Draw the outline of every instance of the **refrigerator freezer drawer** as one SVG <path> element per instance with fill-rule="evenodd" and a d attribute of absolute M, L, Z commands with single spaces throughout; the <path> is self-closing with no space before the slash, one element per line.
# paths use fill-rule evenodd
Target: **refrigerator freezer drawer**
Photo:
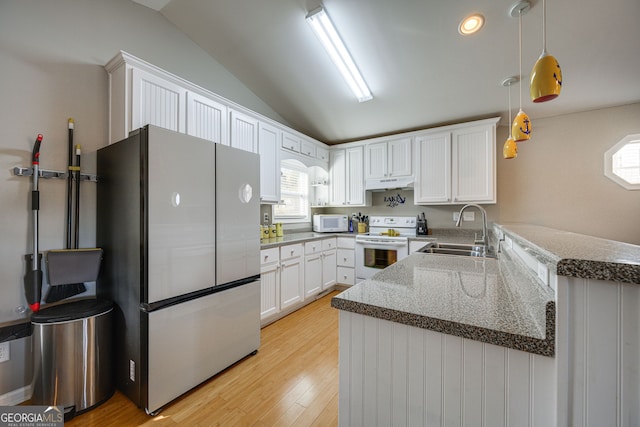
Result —
<path fill-rule="evenodd" d="M 260 342 L 260 286 L 257 281 L 148 313 L 148 359 L 147 400 L 143 399 L 145 408 L 149 413 L 155 411 L 172 400 L 258 349 Z"/>

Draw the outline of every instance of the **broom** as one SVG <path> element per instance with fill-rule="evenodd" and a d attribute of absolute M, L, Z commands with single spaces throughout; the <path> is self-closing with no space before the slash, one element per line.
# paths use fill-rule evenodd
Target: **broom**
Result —
<path fill-rule="evenodd" d="M 76 274 L 79 267 L 79 258 L 83 259 L 81 265 L 90 260 L 84 258 L 88 255 L 92 257 L 91 253 L 83 251 L 82 255 L 75 256 L 72 251 L 78 248 L 79 237 L 80 173 L 80 160 L 81 152 L 80 145 L 76 145 L 75 156 L 77 165 L 73 166 L 74 152 L 73 143 L 74 119 L 68 118 L 68 163 L 67 186 L 67 226 L 66 251 L 48 251 L 47 256 L 49 279 L 49 289 L 45 298 L 46 303 L 55 302 L 85 292 L 86 288 L 83 281 L 78 283 L 70 283 L 72 277 L 79 281 L 85 276 Z M 72 237 L 73 183 L 75 179 L 75 226 L 73 244 Z"/>

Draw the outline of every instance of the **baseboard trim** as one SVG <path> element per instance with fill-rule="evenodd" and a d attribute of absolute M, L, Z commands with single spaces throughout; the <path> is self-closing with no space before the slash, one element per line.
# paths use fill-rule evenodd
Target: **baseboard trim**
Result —
<path fill-rule="evenodd" d="M 32 395 L 32 386 L 30 385 L 25 386 L 7 393 L 0 395 L 0 406 L 14 406 L 24 402 L 30 399 Z"/>

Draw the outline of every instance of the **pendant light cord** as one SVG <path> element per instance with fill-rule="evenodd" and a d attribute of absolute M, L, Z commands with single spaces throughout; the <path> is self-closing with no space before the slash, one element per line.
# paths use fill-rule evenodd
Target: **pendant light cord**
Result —
<path fill-rule="evenodd" d="M 546 0 L 543 0 L 543 47 L 543 53 L 547 52 L 546 51 Z"/>
<path fill-rule="evenodd" d="M 509 122 L 511 121 L 512 112 L 511 99 L 511 83 L 509 83 L 508 86 L 508 91 L 509 97 L 508 102 Z"/>
<path fill-rule="evenodd" d="M 522 112 L 522 13 L 520 10 L 519 15 L 519 81 L 519 86 L 520 90 L 519 91 L 519 107 Z"/>

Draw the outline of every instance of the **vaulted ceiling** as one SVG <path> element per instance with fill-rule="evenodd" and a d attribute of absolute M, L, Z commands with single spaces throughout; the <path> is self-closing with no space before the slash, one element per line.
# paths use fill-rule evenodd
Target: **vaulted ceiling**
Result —
<path fill-rule="evenodd" d="M 320 0 L 134 0 L 157 10 L 224 66 L 287 121 L 291 127 L 327 143 L 333 143 L 499 115 L 503 117 L 502 124 L 508 124 L 508 89 L 500 84 L 506 77 L 518 75 L 518 19 L 508 16 L 513 0 L 323 0 L 324 5 L 373 93 L 373 101 L 357 102 L 305 21 L 308 12 L 321 4 Z M 531 117 L 535 131 L 536 118 L 640 102 L 640 0 L 547 0 L 547 45 L 562 67 L 563 87 L 561 96 L 550 102 L 534 104 L 528 96 L 528 76 L 542 49 L 542 0 L 531 0 L 531 8 L 523 17 L 523 109 Z M 485 26 L 474 36 L 462 37 L 457 30 L 459 22 L 473 11 L 485 15 Z M 510 88 L 514 114 L 518 111 L 519 85 Z"/>

